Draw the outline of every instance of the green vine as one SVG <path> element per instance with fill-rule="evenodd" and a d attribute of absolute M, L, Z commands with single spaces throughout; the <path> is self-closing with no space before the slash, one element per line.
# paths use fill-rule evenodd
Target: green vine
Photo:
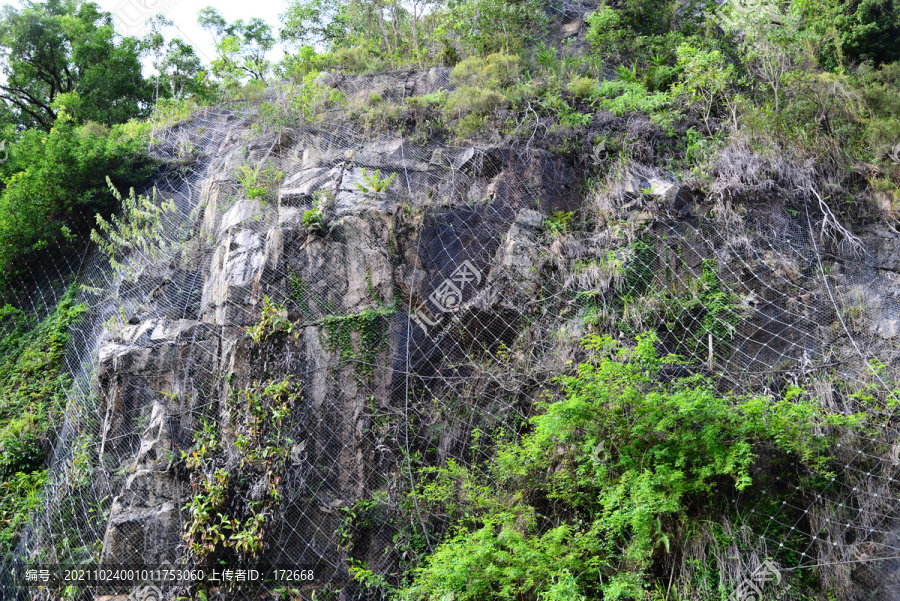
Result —
<path fill-rule="evenodd" d="M 378 353 L 388 346 L 388 338 L 386 334 L 389 318 L 394 311 L 392 307 L 382 307 L 377 309 L 369 309 L 356 314 L 346 315 L 328 315 L 322 321 L 328 341 L 326 347 L 339 355 L 342 361 L 357 361 L 359 365 L 356 370 L 358 374 L 369 375 L 374 369 Z"/>
<path fill-rule="evenodd" d="M 243 390 L 232 390 L 228 398 L 226 425 L 221 426 L 206 418 L 196 433 L 192 448 L 181 455 L 192 476 L 192 497 L 188 506 L 190 517 L 184 527 L 184 537 L 193 555 L 202 561 L 230 549 L 244 559 L 258 556 L 264 550 L 266 518 L 279 503 L 281 478 L 293 441 L 284 436 L 284 422 L 300 395 L 300 381 L 290 378 L 263 385 L 257 382 Z M 223 431 L 231 435 L 241 461 L 236 474 L 225 468 L 225 445 L 222 437 Z M 250 492 L 261 488 L 264 492 L 261 497 Z"/>

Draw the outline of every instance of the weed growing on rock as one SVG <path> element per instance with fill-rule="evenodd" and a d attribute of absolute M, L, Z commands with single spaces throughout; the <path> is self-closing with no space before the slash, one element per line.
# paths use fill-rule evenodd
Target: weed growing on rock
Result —
<path fill-rule="evenodd" d="M 289 336 L 295 333 L 294 328 L 296 324 L 287 319 L 287 312 L 283 304 L 275 304 L 268 296 L 264 296 L 263 301 L 263 306 L 259 320 L 254 324 L 248 328 L 248 332 L 253 340 L 257 344 L 270 339 L 282 333 Z"/>
<path fill-rule="evenodd" d="M 388 190 L 391 184 L 395 181 L 397 174 L 393 173 L 386 177 L 382 177 L 380 169 L 377 169 L 373 172 L 368 172 L 364 167 L 362 170 L 363 182 L 357 181 L 355 184 L 358 189 L 365 194 L 372 194 L 377 201 L 378 195 Z"/>
<path fill-rule="evenodd" d="M 184 538 L 195 558 L 202 562 L 235 554 L 241 559 L 257 557 L 265 548 L 265 526 L 280 501 L 280 486 L 292 441 L 284 436 L 285 422 L 301 393 L 300 381 L 290 377 L 281 381 L 264 384 L 255 382 L 241 391 L 230 387 L 225 422 L 221 426 L 210 419 L 204 419 L 194 437 L 194 443 L 190 450 L 182 452 L 182 458 L 191 474 L 192 497 L 188 506 L 190 517 L 184 528 Z M 228 457 L 235 452 L 240 460 L 235 465 Z"/>
<path fill-rule="evenodd" d="M 283 176 L 283 172 L 270 167 L 264 169 L 256 168 L 246 165 L 239 165 L 237 178 L 241 184 L 248 199 L 269 199 L 273 196 L 274 192 Z"/>

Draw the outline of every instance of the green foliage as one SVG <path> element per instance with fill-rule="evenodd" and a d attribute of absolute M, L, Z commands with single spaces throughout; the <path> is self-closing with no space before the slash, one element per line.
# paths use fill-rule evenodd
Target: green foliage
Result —
<path fill-rule="evenodd" d="M 268 167 L 264 169 L 256 168 L 246 165 L 239 165 L 237 177 L 243 188 L 248 199 L 270 199 L 274 197 L 274 193 L 283 176 L 283 172 L 272 167 Z"/>
<path fill-rule="evenodd" d="M 202 561 L 224 556 L 231 550 L 241 559 L 258 557 L 265 545 L 266 519 L 279 504 L 282 474 L 293 442 L 284 436 L 285 421 L 302 393 L 297 379 L 288 378 L 279 382 L 255 383 L 242 390 L 231 388 L 227 404 L 227 424 L 222 429 L 212 420 L 204 419 L 195 434 L 192 449 L 182 452 L 182 458 L 191 474 L 193 494 L 188 505 L 190 519 L 184 524 L 184 539 L 193 555 Z M 224 467 L 226 448 L 238 455 L 241 463 L 231 472 Z M 231 435 L 227 443 L 222 441 L 222 430 L 227 430 Z"/>
<path fill-rule="evenodd" d="M 706 51 L 687 44 L 682 44 L 676 50 L 679 68 L 682 72 L 681 79 L 672 87 L 672 95 L 685 97 L 690 102 L 696 102 L 700 108 L 705 122 L 709 128 L 708 120 L 716 104 L 721 101 L 723 94 L 733 78 L 733 68 L 731 64 L 727 63 L 724 56 L 718 50 Z"/>
<path fill-rule="evenodd" d="M 276 71 L 285 78 L 291 80 L 295 83 L 301 83 L 304 77 L 311 72 L 318 72 L 326 67 L 326 56 L 318 54 L 315 49 L 311 46 L 306 45 L 301 47 L 295 54 L 286 54 L 277 67 Z"/>
<path fill-rule="evenodd" d="M 503 94 L 497 91 L 483 88 L 463 86 L 449 95 L 446 105 L 446 111 L 449 117 L 460 117 L 471 115 L 483 117 L 492 113 L 506 104 L 507 100 Z"/>
<path fill-rule="evenodd" d="M 515 54 L 524 48 L 529 41 L 540 39 L 549 22 L 544 4 L 536 0 L 520 0 L 501 2 L 490 0 L 463 0 L 452 5 L 439 21 L 437 31 L 439 36 L 453 37 L 458 45 L 462 54 L 485 56 L 502 51 L 508 54 Z"/>
<path fill-rule="evenodd" d="M 342 101 L 344 97 L 340 92 L 322 83 L 319 72 L 310 72 L 304 77 L 301 85 L 293 89 L 289 103 L 290 110 L 293 114 L 306 121 L 312 121 L 318 113 L 327 108 Z"/>
<path fill-rule="evenodd" d="M 207 72 L 203 69 L 202 62 L 190 44 L 179 38 L 175 38 L 169 41 L 165 49 L 165 53 L 161 52 L 154 64 L 167 85 L 172 98 L 179 99 L 191 96 L 202 98 L 208 97 L 210 93 L 210 87 L 206 81 Z"/>
<path fill-rule="evenodd" d="M 61 298 L 57 308 L 40 322 L 7 305 L 0 309 L 0 318 L 5 334 L 0 341 L 0 478 L 2 482 L 0 493 L 0 557 L 11 551 L 29 509 L 34 507 L 43 482 L 45 461 L 53 428 L 58 427 L 66 401 L 66 393 L 72 379 L 64 371 L 62 361 L 69 337 L 69 328 L 85 312 L 85 307 L 74 303 L 76 290 L 74 286 Z"/>
<path fill-rule="evenodd" d="M 593 96 L 598 106 L 608 110 L 619 117 L 629 113 L 640 112 L 651 114 L 663 111 L 671 104 L 671 96 L 664 92 L 650 93 L 644 85 L 636 81 L 630 83 L 620 80 L 610 80 L 604 82 L 594 90 Z"/>
<path fill-rule="evenodd" d="M 560 125 L 570 128 L 577 128 L 589 125 L 593 118 L 593 115 L 589 113 L 581 113 L 573 108 L 559 93 L 548 93 L 541 99 L 540 104 L 541 108 L 549 115 L 556 116 Z"/>
<path fill-rule="evenodd" d="M 264 80 L 272 65 L 265 57 L 275 44 L 275 38 L 269 24 L 257 17 L 252 18 L 245 22 L 242 18 L 229 24 L 217 9 L 207 6 L 198 13 L 198 23 L 200 27 L 210 32 L 215 42 L 217 57 L 212 63 L 213 73 L 221 77 L 226 88 L 234 88 L 238 82 L 247 77 L 256 80 Z"/>
<path fill-rule="evenodd" d="M 451 80 L 459 86 L 455 91 L 448 96 L 445 106 L 445 113 L 448 119 L 457 119 L 453 128 L 458 139 L 468 139 L 484 129 L 486 118 L 508 103 L 503 91 L 517 81 L 520 71 L 520 61 L 518 57 L 500 53 L 493 53 L 484 58 L 472 57 L 458 64 L 451 73 Z"/>
<path fill-rule="evenodd" d="M 375 493 L 375 498 L 367 498 L 359 499 L 350 506 L 341 509 L 342 517 L 341 524 L 335 532 L 340 547 L 349 552 L 353 550 L 356 543 L 355 539 L 359 533 L 386 521 L 387 511 L 386 512 L 387 500 L 386 495 L 382 493 Z M 372 579 L 374 575 L 367 574 L 363 577 L 364 569 L 356 567 L 354 579 L 363 580 Z"/>
<path fill-rule="evenodd" d="M 508 87 L 517 82 L 520 72 L 520 57 L 501 53 L 493 53 L 484 58 L 474 57 L 469 58 L 457 64 L 451 72 L 451 82 L 459 86 L 464 86 L 484 88 L 492 90 L 499 90 Z"/>
<path fill-rule="evenodd" d="M 127 198 L 123 197 L 108 177 L 107 182 L 112 195 L 121 204 L 121 214 L 112 216 L 108 222 L 99 214 L 95 215 L 98 229 L 91 231 L 91 239 L 106 256 L 114 269 L 127 278 L 135 279 L 144 265 L 152 264 L 163 258 L 170 258 L 180 242 L 177 233 L 169 229 L 170 221 L 179 221 L 174 199 L 158 200 L 155 187 L 151 196 L 137 195 L 132 187 Z"/>
<path fill-rule="evenodd" d="M 333 226 L 330 225 L 326 222 L 323 209 L 320 207 L 315 207 L 305 211 L 302 217 L 302 225 L 310 230 L 310 232 L 321 235 L 330 232 Z"/>
<path fill-rule="evenodd" d="M 292 270 L 290 270 L 290 279 L 291 297 L 297 305 L 305 318 L 312 318 L 312 312 L 309 303 L 312 295 L 308 283 L 302 279 Z"/>
<path fill-rule="evenodd" d="M 780 112 L 782 90 L 786 76 L 796 65 L 804 59 L 803 37 L 800 24 L 801 18 L 797 10 L 789 6 L 786 10 L 776 2 L 760 2 L 751 7 L 736 3 L 730 5 L 726 10 L 730 33 L 739 37 L 742 54 L 746 65 L 758 81 L 770 89 L 774 104 L 775 113 Z M 683 55 L 679 52 L 679 63 Z M 699 65 L 703 70 L 706 65 Z"/>
<path fill-rule="evenodd" d="M 453 125 L 452 130 L 455 135 L 457 141 L 462 141 L 474 138 L 485 131 L 487 124 L 487 120 L 486 116 L 478 113 L 472 113 L 461 116 Z"/>
<path fill-rule="evenodd" d="M 644 598 L 656 553 L 668 550 L 678 535 L 678 523 L 699 511 L 735 512 L 734 500 L 760 494 L 766 486 L 757 487 L 753 469 L 758 453 L 785 457 L 794 462 L 791 475 L 811 487 L 811 475 L 827 466 L 830 439 L 817 434 L 826 423 L 857 428 L 861 418 L 827 414 L 798 389 L 791 389 L 783 398 L 722 396 L 711 382 L 695 376 L 667 383 L 656 377 L 660 366 L 676 359 L 656 355 L 654 335 L 642 335 L 634 348 L 623 347 L 607 336 L 589 336 L 584 343 L 591 356 L 571 375 L 560 378 L 562 398 L 543 405 L 521 441 L 501 442 L 485 476 L 450 460 L 444 467 L 423 469 L 426 477 L 415 493 L 424 512 L 449 516 L 455 529 L 416 570 L 413 583 L 402 591 L 402 599 L 427 599 L 453 595 L 456 600 L 515 599 L 527 598 L 608 599 Z"/>
<path fill-rule="evenodd" d="M 819 58 L 824 68 L 837 69 L 849 64 L 867 61 L 879 65 L 900 60 L 900 49 L 896 43 L 900 36 L 900 4 L 895 0 L 852 0 L 845 2 L 829 0 L 803 0 L 794 3 L 803 15 L 805 25 L 813 39 L 821 40 Z"/>
<path fill-rule="evenodd" d="M 148 126 L 161 129 L 171 127 L 188 120 L 201 106 L 194 97 L 184 97 L 180 98 L 162 98 L 155 104 L 151 118 L 144 122 L 132 122 L 128 125 L 139 130 Z M 144 136 L 136 134 L 132 137 L 149 137 L 150 131 L 143 131 Z"/>
<path fill-rule="evenodd" d="M 396 179 L 397 173 L 393 173 L 386 177 L 382 177 L 380 169 L 377 169 L 373 172 L 368 172 L 364 167 L 362 169 L 363 182 L 355 182 L 356 188 L 365 194 L 372 194 L 377 199 L 378 195 L 388 190 L 390 186 Z"/>
<path fill-rule="evenodd" d="M 492 0 L 463 0 L 446 4 L 435 0 L 426 0 L 410 4 L 396 2 L 375 4 L 358 0 L 292 0 L 283 16 L 282 39 L 288 44 L 297 47 L 318 47 L 327 49 L 321 64 L 353 72 L 385 71 L 404 65 L 420 65 L 435 56 L 442 64 L 453 66 L 463 58 L 474 56 L 484 57 L 499 52 L 514 56 L 524 49 L 530 41 L 542 38 L 549 21 L 546 6 L 537 0 L 518 0 L 511 2 L 496 2 Z M 288 62 L 299 63 L 298 72 L 305 69 L 304 60 L 290 57 Z"/>
<path fill-rule="evenodd" d="M 282 304 L 274 304 L 268 296 L 264 296 L 263 301 L 263 306 L 259 320 L 253 325 L 248 328 L 248 332 L 255 343 L 260 343 L 275 337 L 282 333 L 289 336 L 295 333 L 294 328 L 295 324 L 287 319 L 287 312 Z"/>
<path fill-rule="evenodd" d="M 588 18 L 585 39 L 590 43 L 593 53 L 604 60 L 621 63 L 638 61 L 645 65 L 651 57 L 661 53 L 667 54 L 680 43 L 693 38 L 701 31 L 707 13 L 706 8 L 710 3 L 705 0 L 689 0 L 677 3 L 669 0 L 624 0 L 613 7 L 604 2 Z"/>
<path fill-rule="evenodd" d="M 0 194 L 0 265 L 3 273 L 0 283 L 8 285 L 22 274 L 29 254 L 65 240 L 67 231 L 84 232 L 89 226 L 89 219 L 95 212 L 109 214 L 115 207 L 115 199 L 108 194 L 107 177 L 117 186 L 131 187 L 144 182 L 151 173 L 152 164 L 145 152 L 145 142 L 129 134 L 129 126 L 114 126 L 109 136 L 95 135 L 96 127 L 81 128 L 62 118 L 50 132 L 27 130 L 9 150 L 9 161 L 4 166 L 4 188 Z"/>
<path fill-rule="evenodd" d="M 552 236 L 559 236 L 568 233 L 572 228 L 573 224 L 574 212 L 561 211 L 557 211 L 544 219 L 544 226 L 548 234 Z"/>
<path fill-rule="evenodd" d="M 625 266 L 622 287 L 622 294 L 627 298 L 641 296 L 652 286 L 654 279 L 654 264 L 656 257 L 656 251 L 653 243 L 642 238 L 629 245 L 630 257 Z"/>
<path fill-rule="evenodd" d="M 589 16 L 587 20 L 588 28 L 586 35 L 586 40 L 596 49 L 605 53 L 608 47 L 616 45 L 622 38 L 624 33 L 621 27 L 621 17 L 617 11 L 607 6 L 601 6 Z"/>
<path fill-rule="evenodd" d="M 889 153 L 895 144 L 900 143 L 900 76 L 900 61 L 881 66 L 878 70 L 863 71 L 860 75 L 861 94 L 872 116 L 871 120 L 867 124 L 867 135 L 870 146 L 879 155 L 883 156 Z"/>
<path fill-rule="evenodd" d="M 586 98 L 591 96 L 596 86 L 596 81 L 588 77 L 577 77 L 569 82 L 567 86 L 568 91 L 579 98 Z"/>
<path fill-rule="evenodd" d="M 0 13 L 0 46 L 6 59 L 2 64 L 3 82 L 0 86 L 0 98 L 16 123 L 24 127 L 36 127 L 47 131 L 54 126 L 60 111 L 54 104 L 64 95 L 78 99 L 76 110 L 69 112 L 79 121 L 91 120 L 110 125 L 124 122 L 144 114 L 153 97 L 152 85 L 142 77 L 140 59 L 141 49 L 136 38 L 116 36 L 112 26 L 112 14 L 100 10 L 96 4 L 77 0 L 50 0 L 42 3 L 28 2 L 21 10 L 7 4 Z"/>
<path fill-rule="evenodd" d="M 30 472 L 18 471 L 4 477 L 4 481 L 0 483 L 2 490 L 0 494 L 0 548 L 5 559 L 15 546 L 21 529 L 26 525 L 29 514 L 40 506 L 41 494 L 46 478 L 47 470 L 37 470 Z"/>
<path fill-rule="evenodd" d="M 326 348 L 337 354 L 341 360 L 357 363 L 354 372 L 363 378 L 374 370 L 379 352 L 384 350 L 389 342 L 387 331 L 389 316 L 395 312 L 392 307 L 381 307 L 376 309 L 369 309 L 355 314 L 326 316 L 322 321 L 324 332 L 327 338 Z"/>
<path fill-rule="evenodd" d="M 705 358 L 712 362 L 715 353 L 726 353 L 735 334 L 736 328 L 745 314 L 745 308 L 738 297 L 718 279 L 716 260 L 703 259 L 701 276 L 688 279 L 686 288 L 679 288 L 670 282 L 672 265 L 666 265 L 666 281 L 656 280 L 654 268 L 657 259 L 655 247 L 638 239 L 632 246 L 632 258 L 626 263 L 621 293 L 623 298 L 625 319 L 619 325 L 639 329 L 652 325 L 678 355 L 698 359 Z"/>

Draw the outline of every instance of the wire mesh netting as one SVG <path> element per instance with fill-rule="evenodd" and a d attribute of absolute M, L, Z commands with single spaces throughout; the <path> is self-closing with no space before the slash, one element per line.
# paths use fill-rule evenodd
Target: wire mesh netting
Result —
<path fill-rule="evenodd" d="M 698 197 L 663 172 L 620 161 L 606 184 L 586 193 L 578 184 L 586 166 L 538 148 L 527 135 L 518 143 L 457 144 L 430 136 L 396 116 L 397 127 L 378 129 L 360 117 L 374 101 L 419 111 L 408 99 L 454 89 L 446 68 L 418 72 L 321 79 L 319 85 L 342 95 L 339 103 L 324 99 L 310 115 L 290 114 L 295 88 L 271 89 L 265 99 L 196 112 L 190 119 L 157 130 L 152 152 L 167 165 L 155 183 L 159 199 L 174 199 L 175 209 L 153 213 L 155 239 L 119 244 L 116 270 L 95 244 L 81 254 L 49 260 L 19 304 L 52 307 L 73 276 L 89 313 L 73 330 L 65 365 L 74 378 L 41 507 L 32 517 L 7 572 L 58 565 L 135 569 L 205 570 L 204 585 L 224 599 L 298 594 L 304 598 L 381 598 L 385 589 L 350 578 L 352 566 L 363 566 L 395 586 L 414 549 L 432 551 L 450 527 L 451 520 L 419 506 L 412 491 L 426 483 L 427 468 L 455 461 L 489 480 L 488 464 L 498 441 L 522 436 L 543 394 L 559 392 L 558 378 L 587 356 L 579 341 L 591 333 L 606 333 L 629 345 L 641 332 L 656 332 L 659 354 L 675 353 L 684 361 L 661 366 L 657 378 L 710 377 L 721 394 L 783 396 L 796 385 L 835 414 L 869 413 L 877 428 L 840 431 L 833 461 L 841 470 L 823 469 L 813 492 L 796 486 L 773 452 L 755 457 L 756 490 L 736 499 L 740 509 L 681 535 L 685 548 L 658 559 L 682 591 L 696 585 L 696 558 L 718 553 L 719 584 L 740 599 L 813 574 L 834 591 L 893 599 L 897 591 L 897 434 L 892 405 L 900 318 L 890 237 L 872 234 L 861 251 L 834 244 L 823 234 L 827 220 L 812 197 L 801 211 L 774 202 L 743 206 Z M 191 596 L 197 582 L 129 576 L 66 590 L 67 583 L 7 580 L 4 598 L 127 595 L 138 598 Z M 616 452 L 612 444 L 594 449 L 597 462 Z M 634 125 L 609 117 L 607 127 L 633 131 Z M 720 593 L 694 588 L 696 599 Z"/>

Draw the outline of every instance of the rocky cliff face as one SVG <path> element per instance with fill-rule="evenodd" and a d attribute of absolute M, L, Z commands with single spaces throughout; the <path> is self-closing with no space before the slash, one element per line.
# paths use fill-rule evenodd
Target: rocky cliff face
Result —
<path fill-rule="evenodd" d="M 705 196 L 650 169 L 619 173 L 600 193 L 585 194 L 586 157 L 559 155 L 518 141 L 455 145 L 435 140 L 417 143 L 402 135 L 372 135 L 354 127 L 325 122 L 262 133 L 250 117 L 221 113 L 174 126 L 156 152 L 176 160 L 186 141 L 206 150 L 189 166 L 192 176 L 172 188 L 187 215 L 188 235 L 168 241 L 165 258 L 133 257 L 142 267 L 137 278 L 117 284 L 125 319 L 108 325 L 100 341 L 95 380 L 96 414 L 87 495 L 98 502 L 99 513 L 83 517 L 98 534 L 101 565 L 155 565 L 213 561 L 184 537 L 218 471 L 228 474 L 226 487 L 205 528 L 209 532 L 221 517 L 246 523 L 263 514 L 259 549 L 226 547 L 221 557 L 309 567 L 316 573 L 309 590 L 341 590 L 344 599 L 361 598 L 365 591 L 348 579 L 347 559 L 365 560 L 372 569 L 389 573 L 403 561 L 396 524 L 386 517 L 350 533 L 342 529 L 348 512 L 358 500 L 373 499 L 383 518 L 400 505 L 414 475 L 409 465 L 441 464 L 447 457 L 476 461 L 480 446 L 473 433 L 518 427 L 540 393 L 580 355 L 577 339 L 592 331 L 624 337 L 647 329 L 659 332 L 661 349 L 691 357 L 695 370 L 723 374 L 722 387 L 738 391 L 775 390 L 800 380 L 816 382 L 823 399 L 837 399 L 833 376 L 863 380 L 874 355 L 894 370 L 900 326 L 897 298 L 899 236 L 876 228 L 858 232 L 868 253 L 843 255 L 823 243 L 813 219 L 773 202 L 742 206 Z M 681 299 L 694 295 L 707 272 L 733 299 L 719 329 L 709 326 L 710 307 L 648 303 L 640 314 L 624 312 L 617 301 L 626 291 L 659 286 Z M 379 89 L 383 96 L 425 95 L 448 85 L 445 71 L 432 70 L 419 74 L 329 81 L 351 99 Z M 237 393 L 287 381 L 300 390 L 278 431 L 253 422 L 252 398 Z M 283 174 L 262 198 L 239 183 L 239 165 Z M 890 508 L 855 489 L 847 493 L 860 512 L 890 514 Z M 851 545 L 851 531 L 823 518 L 819 526 L 839 545 Z M 265 424 L 274 424 L 277 393 L 259 393 Z M 216 433 L 192 465 L 185 464 L 205 427 Z M 810 547 L 823 564 L 841 549 L 825 545 Z M 51 518 L 43 545 L 52 546 Z M 272 461 L 260 454 L 274 448 Z"/>
<path fill-rule="evenodd" d="M 102 543 L 101 564 L 158 564 L 184 560 L 183 529 L 192 492 L 190 476 L 178 467 L 181 450 L 190 449 L 200 418 L 208 417 L 223 426 L 221 463 L 239 471 L 235 436 L 228 432 L 226 403 L 229 391 L 292 377 L 302 383 L 303 397 L 290 416 L 292 451 L 280 487 L 281 500 L 266 545 L 269 561 L 313 566 L 322 584 L 346 581 L 345 555 L 335 536 L 345 509 L 395 478 L 402 451 L 425 444 L 418 433 L 380 435 L 372 429 L 376 412 L 404 412 L 438 390 L 462 386 L 466 371 L 455 363 L 473 352 L 485 353 L 514 342 L 527 316 L 536 314 L 540 283 L 540 238 L 544 214 L 576 209 L 580 202 L 575 167 L 542 151 L 521 152 L 504 146 L 417 146 L 402 138 L 335 140 L 324 131 L 306 127 L 255 137 L 249 123 L 234 123 L 220 146 L 209 152 L 206 177 L 192 185 L 200 200 L 190 238 L 167 265 L 148 265 L 136 283 L 122 282 L 123 296 L 136 299 L 127 323 L 105 333 L 100 347 L 97 387 L 101 401 L 100 456 L 121 466 Z M 276 195 L 265 199 L 249 199 L 236 180 L 239 164 L 276 169 L 283 173 Z M 291 322 L 292 333 L 255 342 L 249 332 L 269 302 L 278 305 L 277 318 Z M 443 457 L 463 449 L 470 424 L 448 424 L 450 429 L 431 443 Z M 470 401 L 490 405 L 498 395 L 487 380 L 473 385 Z M 375 169 L 381 178 L 395 177 L 387 191 L 368 191 Z M 180 134 L 202 144 L 205 133 L 187 123 Z M 303 216 L 319 206 L 322 226 L 303 224 Z M 435 92 L 430 71 L 412 83 Z M 544 369 L 561 365 L 559 357 L 550 357 Z"/>

